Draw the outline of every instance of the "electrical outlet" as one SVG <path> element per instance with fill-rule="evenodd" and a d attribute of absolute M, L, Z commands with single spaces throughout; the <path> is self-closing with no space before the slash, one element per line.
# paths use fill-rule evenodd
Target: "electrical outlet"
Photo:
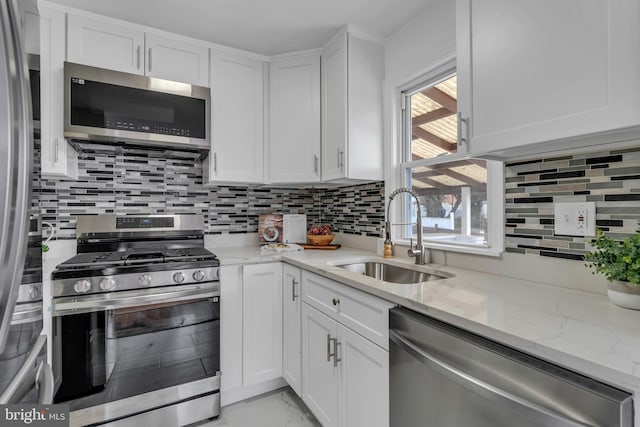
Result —
<path fill-rule="evenodd" d="M 595 202 L 564 202 L 554 204 L 554 232 L 556 235 L 579 236 L 595 236 L 595 227 L 596 211 Z"/>

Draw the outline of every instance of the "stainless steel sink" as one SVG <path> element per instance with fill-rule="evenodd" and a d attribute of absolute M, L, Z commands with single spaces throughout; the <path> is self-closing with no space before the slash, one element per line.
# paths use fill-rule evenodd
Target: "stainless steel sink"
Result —
<path fill-rule="evenodd" d="M 452 275 L 440 271 L 430 270 L 423 267 L 419 270 L 416 270 L 376 261 L 368 261 L 366 262 L 356 262 L 336 265 L 349 271 L 365 275 L 382 281 L 400 284 L 410 284 L 438 280 L 449 277 Z"/>

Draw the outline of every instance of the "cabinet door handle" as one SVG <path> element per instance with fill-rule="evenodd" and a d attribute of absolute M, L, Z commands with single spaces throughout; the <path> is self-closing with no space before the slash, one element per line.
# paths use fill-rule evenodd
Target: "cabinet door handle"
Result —
<path fill-rule="evenodd" d="M 295 279 L 292 279 L 292 301 L 296 301 L 295 300 L 298 295 L 296 295 L 295 290 L 295 288 L 298 283 Z"/>
<path fill-rule="evenodd" d="M 341 171 L 344 171 L 344 151 L 340 150 L 340 148 L 338 148 L 338 166 Z"/>
<path fill-rule="evenodd" d="M 339 298 L 333 298 L 332 301 L 333 305 L 336 306 L 339 304 L 340 304 L 340 302 Z"/>
<path fill-rule="evenodd" d="M 215 174 L 217 175 L 217 153 L 214 152 L 213 155 L 213 169 Z"/>
<path fill-rule="evenodd" d="M 331 353 L 331 341 L 333 340 L 330 336 L 330 334 L 327 334 L 327 362 L 329 362 L 331 361 L 331 357 L 335 355 Z"/>
<path fill-rule="evenodd" d="M 314 155 L 314 172 L 317 176 L 319 169 L 319 160 L 318 155 Z"/>
<path fill-rule="evenodd" d="M 59 160 L 59 139 L 57 138 L 55 138 L 54 143 L 54 163 L 57 164 Z"/>
<path fill-rule="evenodd" d="M 343 344 L 339 342 L 338 342 L 336 337 L 335 341 L 334 350 L 334 355 L 333 353 L 334 358 L 334 362 L 333 366 L 336 367 L 337 367 L 338 362 L 340 362 L 342 361 L 341 357 L 338 356 L 338 348 Z"/>
<path fill-rule="evenodd" d="M 148 51 L 148 71 L 151 72 L 152 70 L 152 48 L 149 48 Z"/>
<path fill-rule="evenodd" d="M 139 70 L 141 66 L 141 47 L 139 44 L 137 47 L 137 69 Z"/>
<path fill-rule="evenodd" d="M 468 143 L 469 133 L 469 126 L 468 119 L 463 117 L 462 116 L 461 112 L 457 112 L 457 119 L 458 117 L 457 123 L 458 141 L 459 145 L 464 145 Z M 464 122 L 465 128 L 465 137 L 462 136 L 462 126 Z"/>

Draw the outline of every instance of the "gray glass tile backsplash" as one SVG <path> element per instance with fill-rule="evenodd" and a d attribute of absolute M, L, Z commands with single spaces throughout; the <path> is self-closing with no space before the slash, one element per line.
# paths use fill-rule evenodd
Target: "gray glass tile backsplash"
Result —
<path fill-rule="evenodd" d="M 258 213 L 307 213 L 309 223 L 330 223 L 337 232 L 378 236 L 384 221 L 384 182 L 378 182 L 336 189 L 299 189 L 252 186 L 204 186 L 202 164 L 197 153 L 173 151 L 158 151 L 116 147 L 96 144 L 95 152 L 82 154 L 79 159 L 79 177 L 77 181 L 44 179 L 34 182 L 34 192 L 40 200 L 44 220 L 52 223 L 59 229 L 59 238 L 75 238 L 75 216 L 81 214 L 117 213 L 122 214 L 170 214 L 174 213 L 201 214 L 205 216 L 207 232 L 213 234 L 258 232 Z"/>
<path fill-rule="evenodd" d="M 583 153 L 571 156 L 540 159 L 524 162 L 506 164 L 506 226 L 505 231 L 507 252 L 580 260 L 589 249 L 590 238 L 559 236 L 554 235 L 554 202 L 596 202 L 596 225 L 613 238 L 621 239 L 635 233 L 640 219 L 640 147 L 630 149 L 591 153 Z"/>

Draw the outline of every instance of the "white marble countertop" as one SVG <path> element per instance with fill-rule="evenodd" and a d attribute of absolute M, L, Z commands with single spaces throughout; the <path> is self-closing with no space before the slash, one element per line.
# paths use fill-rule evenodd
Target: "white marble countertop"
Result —
<path fill-rule="evenodd" d="M 255 247 L 225 248 L 211 248 L 221 258 L 221 265 L 283 261 L 313 272 L 489 338 L 635 393 L 636 413 L 640 413 L 640 312 L 621 308 L 610 303 L 607 297 L 548 285 L 456 268 L 434 265 L 428 266 L 453 275 L 453 277 L 419 284 L 395 284 L 383 282 L 336 267 L 332 263 L 375 258 L 380 259 L 375 253 L 344 247 L 336 251 L 314 250 L 265 254 Z M 413 260 L 406 257 L 396 257 L 389 261 L 399 265 L 412 265 Z M 640 420 L 636 420 L 636 426 L 640 426 Z"/>

